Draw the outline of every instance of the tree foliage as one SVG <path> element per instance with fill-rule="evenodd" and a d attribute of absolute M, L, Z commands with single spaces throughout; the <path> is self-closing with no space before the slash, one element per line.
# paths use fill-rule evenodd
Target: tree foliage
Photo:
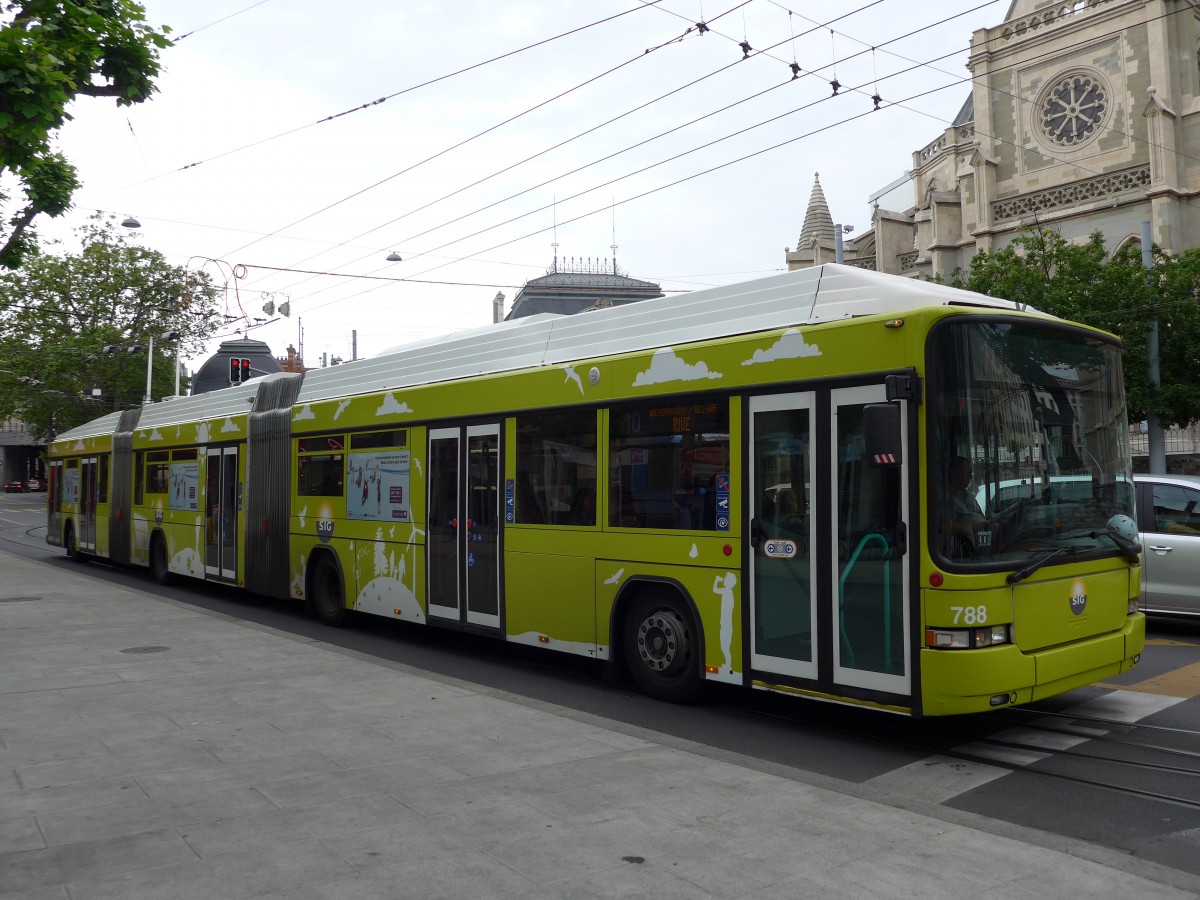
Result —
<path fill-rule="evenodd" d="M 169 265 L 160 253 L 130 242 L 110 218 L 97 217 L 81 229 L 82 247 L 80 253 L 57 255 L 48 252 L 29 258 L 20 270 L 0 274 L 0 418 L 16 416 L 24 420 L 40 441 L 110 411 L 139 405 L 145 391 L 149 338 L 154 337 L 152 396 L 158 398 L 173 393 L 176 351 L 181 357 L 201 351 L 217 327 L 219 290 L 205 274 Z M 41 384 L 24 384 L 18 379 L 30 379 Z M 167 337 L 172 331 L 180 335 L 175 341 Z"/>
<path fill-rule="evenodd" d="M 69 118 L 67 105 L 80 96 L 114 98 L 119 106 L 143 102 L 156 90 L 153 82 L 159 72 L 158 51 L 170 45 L 167 28 L 157 31 L 146 25 L 144 7 L 131 0 L 0 0 L 0 179 L 0 207 L 8 218 L 0 235 L 0 266 L 14 268 L 37 247 L 31 225 L 38 214 L 59 215 L 67 209 L 78 181 L 74 167 L 52 147 L 52 136 Z M 10 190 L 25 196 L 16 212 L 7 212 Z"/>
<path fill-rule="evenodd" d="M 1185 424 L 1200 419 L 1200 287 L 1200 250 L 1190 250 L 1176 256 L 1154 247 L 1152 269 L 1144 268 L 1139 245 L 1126 245 L 1110 256 L 1106 253 L 1102 234 L 1095 232 L 1085 244 L 1072 244 L 1047 228 L 1025 229 L 1007 248 L 974 256 L 967 272 L 957 272 L 951 282 L 957 286 L 1028 305 L 1043 312 L 1101 328 L 1119 335 L 1125 344 L 1122 353 L 1127 398 L 1132 421 L 1143 419 L 1148 411 L 1155 411 L 1164 425 Z M 1149 376 L 1148 338 L 1156 320 L 1159 328 L 1161 387 L 1155 388 Z"/>

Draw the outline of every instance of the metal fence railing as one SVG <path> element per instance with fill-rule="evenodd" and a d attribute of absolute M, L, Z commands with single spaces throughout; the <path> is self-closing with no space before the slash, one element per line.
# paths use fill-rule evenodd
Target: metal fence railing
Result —
<path fill-rule="evenodd" d="M 1165 453 L 1170 454 L 1200 454 L 1200 423 L 1193 423 L 1187 426 L 1164 429 L 1164 437 Z M 1142 426 L 1138 424 L 1130 427 L 1130 444 L 1132 456 L 1149 455 L 1148 435 L 1142 430 Z"/>

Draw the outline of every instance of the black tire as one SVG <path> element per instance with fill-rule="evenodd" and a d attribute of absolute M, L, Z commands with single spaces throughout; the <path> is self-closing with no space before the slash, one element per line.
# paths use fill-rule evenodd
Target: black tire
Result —
<path fill-rule="evenodd" d="M 154 580 L 161 586 L 168 586 L 173 580 L 172 574 L 169 568 L 166 552 L 166 542 L 162 536 L 156 535 L 152 540 L 150 558 L 151 569 Z"/>
<path fill-rule="evenodd" d="M 79 563 L 84 563 L 88 561 L 87 554 L 80 549 L 73 526 L 68 525 L 64 537 L 64 545 L 67 557 Z"/>
<path fill-rule="evenodd" d="M 647 696 L 668 702 L 685 703 L 694 698 L 701 684 L 699 635 L 686 604 L 678 594 L 670 591 L 656 591 L 636 598 L 629 609 L 625 622 L 623 647 L 630 672 L 637 685 Z"/>
<path fill-rule="evenodd" d="M 317 617 L 323 624 L 333 627 L 340 627 L 345 623 L 346 613 L 345 594 L 341 574 L 338 567 L 327 554 L 322 553 L 317 559 L 310 583 L 311 587 L 310 607 Z"/>

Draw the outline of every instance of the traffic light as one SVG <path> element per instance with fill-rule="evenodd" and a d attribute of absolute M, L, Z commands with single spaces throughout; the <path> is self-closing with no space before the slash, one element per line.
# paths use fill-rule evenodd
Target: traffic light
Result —
<path fill-rule="evenodd" d="M 230 384 L 239 384 L 249 380 L 251 377 L 251 371 L 250 360 L 246 358 L 230 358 Z"/>
<path fill-rule="evenodd" d="M 251 377 L 251 372 L 250 359 L 242 358 L 239 360 L 241 377 L 240 382 L 247 382 Z"/>

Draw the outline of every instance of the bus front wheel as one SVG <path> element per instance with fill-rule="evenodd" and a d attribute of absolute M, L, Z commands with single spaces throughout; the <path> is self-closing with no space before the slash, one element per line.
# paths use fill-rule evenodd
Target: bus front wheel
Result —
<path fill-rule="evenodd" d="M 311 584 L 311 607 L 319 620 L 324 624 L 333 627 L 338 627 L 344 624 L 346 616 L 345 596 L 340 572 L 336 564 L 326 555 L 321 555 L 316 562 Z"/>
<path fill-rule="evenodd" d="M 640 689 L 651 698 L 683 704 L 693 698 L 700 686 L 697 633 L 691 622 L 690 614 L 680 597 L 666 592 L 657 592 L 636 598 L 625 621 L 625 652 L 631 674 Z"/>

